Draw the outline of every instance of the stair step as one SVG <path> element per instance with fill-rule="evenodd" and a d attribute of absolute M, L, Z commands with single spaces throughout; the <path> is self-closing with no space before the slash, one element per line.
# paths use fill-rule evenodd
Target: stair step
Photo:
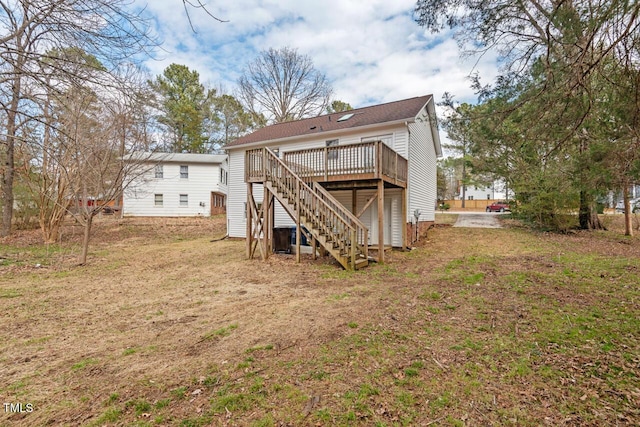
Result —
<path fill-rule="evenodd" d="M 368 266 L 369 261 L 365 258 L 361 259 L 356 260 L 355 264 L 355 268 L 356 270 Z"/>

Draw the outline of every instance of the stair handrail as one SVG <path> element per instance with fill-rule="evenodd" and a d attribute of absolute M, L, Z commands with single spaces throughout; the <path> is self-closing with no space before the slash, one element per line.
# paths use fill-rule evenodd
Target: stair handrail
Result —
<path fill-rule="evenodd" d="M 358 231 L 365 230 L 364 235 L 366 238 L 367 227 L 360 221 L 343 206 L 339 203 L 329 203 L 300 178 L 293 170 L 268 147 L 263 147 L 264 161 L 262 164 L 264 177 L 272 180 L 277 180 L 280 185 L 286 185 L 286 180 L 293 180 L 296 184 L 292 186 L 287 186 L 290 191 L 295 187 L 298 191 L 298 198 L 303 199 L 303 193 L 308 195 L 310 199 L 305 201 L 306 207 L 309 211 L 308 216 L 310 220 L 316 219 L 314 216 L 320 213 L 320 207 L 322 207 L 325 215 L 329 212 L 339 222 L 341 227 L 337 227 L 338 225 L 334 223 L 331 230 L 327 224 L 322 224 L 322 219 L 318 217 L 319 225 L 323 226 L 326 230 L 342 236 L 340 240 L 345 241 L 348 239 L 351 243 L 347 245 L 350 249 L 348 253 L 351 260 L 351 265 L 355 265 L 356 247 L 367 257 L 368 247 L 366 239 L 361 247 L 357 240 Z M 272 165 L 274 162 L 278 166 L 279 170 L 284 172 L 283 176 L 275 171 Z M 330 200 L 335 199 L 326 190 Z M 335 230 L 334 228 L 341 228 L 345 231 Z"/>
<path fill-rule="evenodd" d="M 275 160 L 277 164 L 279 164 L 289 176 L 299 183 L 300 189 L 305 191 L 310 194 L 315 194 L 312 188 L 294 172 L 269 148 L 265 146 L 265 153 L 269 154 L 271 158 L 265 158 L 266 162 Z M 336 212 L 329 203 L 320 197 L 315 195 L 317 200 L 329 210 L 334 213 L 338 214 L 341 212 Z M 352 229 L 356 228 L 343 218 L 340 214 L 339 217 L 347 228 Z M 270 173 L 269 168 L 265 167 L 264 171 L 265 177 L 273 177 L 274 175 Z M 340 210 L 347 210 L 340 205 L 336 207 Z M 280 180 L 281 180 L 281 177 L 276 177 Z"/>

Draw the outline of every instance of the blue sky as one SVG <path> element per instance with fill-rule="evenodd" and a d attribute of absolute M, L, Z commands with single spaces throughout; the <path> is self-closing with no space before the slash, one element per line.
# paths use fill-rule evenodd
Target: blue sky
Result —
<path fill-rule="evenodd" d="M 139 0 L 154 18 L 157 32 L 163 41 L 162 49 L 157 52 L 156 58 L 145 63 L 153 75 L 159 74 L 171 63 L 184 64 L 200 73 L 202 81 L 214 87 L 222 86 L 232 94 L 243 67 L 265 49 L 289 46 L 312 58 L 316 68 L 326 74 L 333 86 L 335 98 L 359 107 L 432 93 L 438 102 L 445 91 L 453 93 L 457 100 L 471 102 L 475 100 L 468 77 L 472 72 L 479 72 L 484 82 L 491 82 L 497 73 L 496 58 L 490 54 L 480 58 L 460 59 L 459 48 L 450 33 L 430 34 L 415 23 L 412 14 L 416 0 L 325 0 L 321 2 L 304 0 L 209 0 L 205 3 L 212 14 L 229 22 L 219 23 L 202 11 L 189 9 L 196 34 L 190 27 L 181 0 Z"/>

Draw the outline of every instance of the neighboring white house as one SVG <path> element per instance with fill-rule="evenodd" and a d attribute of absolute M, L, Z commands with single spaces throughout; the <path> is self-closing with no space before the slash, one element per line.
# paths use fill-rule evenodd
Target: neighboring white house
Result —
<path fill-rule="evenodd" d="M 164 216 L 168 217 L 189 216 L 207 216 L 225 212 L 228 176 L 227 155 L 172 153 L 138 153 L 125 159 L 139 163 L 137 170 L 139 174 L 125 190 L 123 197 L 123 216 Z"/>
<path fill-rule="evenodd" d="M 414 213 L 418 213 L 421 227 L 432 225 L 437 202 L 436 161 L 442 154 L 436 119 L 433 95 L 427 95 L 399 101 L 268 126 L 228 144 L 230 178 L 227 206 L 228 233 L 230 237 L 247 237 L 247 221 L 248 185 L 255 200 L 262 200 L 263 184 L 248 184 L 245 176 L 246 151 L 268 146 L 293 169 L 307 171 L 323 162 L 327 179 L 315 177 L 314 181 L 318 182 L 336 199 L 368 227 L 368 243 L 374 245 L 380 242 L 378 230 L 378 210 L 383 208 L 384 246 L 402 247 L 410 237 L 415 223 Z M 377 175 L 377 182 L 365 173 L 373 162 L 379 162 L 376 174 L 385 168 L 392 170 L 402 164 L 403 182 Z M 276 200 L 273 227 L 292 226 L 296 224 L 280 203 Z M 310 156 L 314 156 L 314 166 L 309 163 Z M 382 200 L 375 203 L 376 196 Z"/>
<path fill-rule="evenodd" d="M 466 187 L 465 194 L 466 200 L 504 200 L 513 198 L 513 192 L 509 190 L 509 197 L 507 197 L 506 185 L 503 180 L 495 180 L 491 186 L 469 185 Z M 459 198 L 462 198 L 462 191 L 460 190 Z"/>

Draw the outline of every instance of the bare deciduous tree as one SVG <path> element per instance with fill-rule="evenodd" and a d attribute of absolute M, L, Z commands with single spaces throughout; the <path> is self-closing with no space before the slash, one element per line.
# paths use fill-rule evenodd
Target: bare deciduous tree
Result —
<path fill-rule="evenodd" d="M 0 235 L 5 236 L 10 233 L 13 213 L 13 185 L 15 169 L 15 149 L 19 136 L 20 127 L 33 120 L 42 122 L 43 118 L 37 115 L 41 109 L 35 111 L 29 106 L 28 92 L 45 93 L 49 91 L 36 89 L 57 82 L 51 80 L 43 70 L 42 64 L 48 61 L 48 53 L 75 48 L 94 56 L 107 68 L 114 68 L 116 64 L 146 50 L 155 43 L 149 32 L 148 21 L 138 12 L 131 12 L 131 0 L 9 0 L 0 2 L 0 92 L 0 105 L 6 118 L 0 125 L 4 128 L 0 132 L 3 149 L 2 187 L 3 205 L 2 225 L 0 229 Z M 73 58 L 70 62 L 58 61 L 56 73 L 72 76 L 78 68 L 72 65 Z"/>
<path fill-rule="evenodd" d="M 89 243 L 94 217 L 106 209 L 117 205 L 123 190 L 135 177 L 134 164 L 123 160 L 126 152 L 146 150 L 149 145 L 145 129 L 144 96 L 139 96 L 139 92 L 145 88 L 145 79 L 135 76 L 131 69 L 124 67 L 124 76 L 109 72 L 96 64 L 96 58 L 74 49 L 70 49 L 51 56 L 50 64 L 55 65 L 58 61 L 71 56 L 78 56 L 73 62 L 79 69 L 74 72 L 75 77 L 85 73 L 87 78 L 79 80 L 63 73 L 50 72 L 49 91 L 36 97 L 45 101 L 37 105 L 41 107 L 43 120 L 33 133 L 30 143 L 26 144 L 31 154 L 24 158 L 22 166 L 39 212 L 39 221 L 45 242 L 53 243 L 58 240 L 60 228 L 68 214 L 85 227 L 80 264 L 86 263 Z M 97 85 L 92 81 L 103 81 L 105 85 Z"/>
<path fill-rule="evenodd" d="M 193 24 L 189 10 L 189 8 L 193 8 L 197 10 L 202 10 L 210 17 L 221 23 L 229 22 L 228 20 L 224 20 L 212 14 L 208 9 L 206 5 L 200 0 L 182 0 L 183 6 L 189 22 L 191 28 L 194 33 L 197 33 Z"/>
<path fill-rule="evenodd" d="M 239 80 L 239 98 L 247 110 L 253 113 L 255 118 L 264 113 L 269 121 L 277 123 L 322 114 L 330 104 L 332 89 L 325 75 L 314 68 L 311 58 L 300 54 L 294 49 L 285 47 L 278 50 L 271 48 L 263 52 L 252 62 L 248 64 Z"/>
<path fill-rule="evenodd" d="M 77 137 L 70 140 L 67 146 L 72 155 L 61 158 L 67 162 L 61 165 L 69 179 L 69 196 L 72 202 L 69 212 L 84 228 L 82 251 L 79 260 L 80 264 L 86 264 L 94 217 L 113 206 L 118 206 L 123 191 L 145 170 L 140 168 L 140 164 L 146 159 L 140 156 L 139 162 L 124 161 L 125 154 L 132 151 L 139 152 L 149 146 L 146 132 L 141 131 L 145 123 L 139 120 L 139 112 L 145 108 L 139 103 L 144 100 L 137 97 L 135 89 L 128 85 L 118 92 L 103 93 L 94 99 L 93 110 L 87 104 L 82 111 L 73 111 L 78 126 Z M 79 100 L 80 105 L 92 100 L 89 93 Z"/>

